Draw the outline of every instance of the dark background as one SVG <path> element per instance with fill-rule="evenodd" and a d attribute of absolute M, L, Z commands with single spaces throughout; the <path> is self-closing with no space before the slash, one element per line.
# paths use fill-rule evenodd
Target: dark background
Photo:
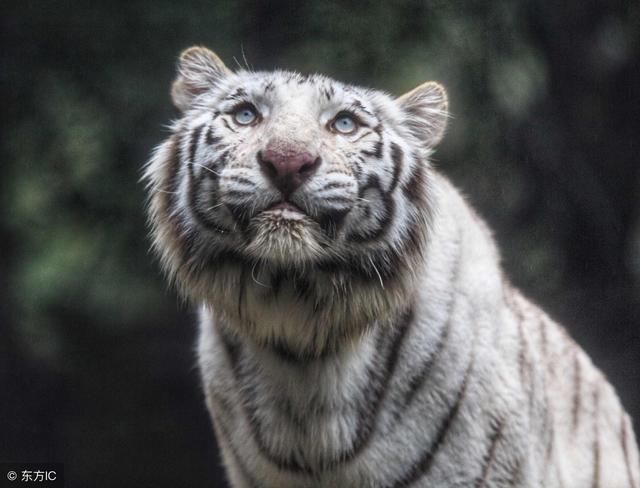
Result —
<path fill-rule="evenodd" d="M 195 330 L 194 315 L 167 287 L 148 248 L 141 168 L 152 150 L 168 133 L 164 126 L 175 115 L 167 93 L 180 49 L 200 43 L 215 49 L 232 68 L 245 57 L 255 69 L 287 68 L 329 74 L 339 79 L 384 89 L 398 95 L 431 78 L 448 87 L 453 115 L 446 138 L 436 155 L 436 165 L 459 185 L 495 231 L 507 269 L 514 282 L 564 324 L 610 378 L 637 424 L 640 420 L 640 50 L 640 3 L 636 1 L 542 0 L 491 2 L 478 0 L 309 2 L 173 1 L 54 2 L 2 1 L 0 68 L 2 139 L 0 150 L 0 461 L 64 462 L 67 487 L 169 487 L 224 486 L 212 431 L 200 393 L 193 349 Z"/>

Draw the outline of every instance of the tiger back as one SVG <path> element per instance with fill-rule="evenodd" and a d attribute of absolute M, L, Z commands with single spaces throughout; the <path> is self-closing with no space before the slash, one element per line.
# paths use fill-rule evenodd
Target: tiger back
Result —
<path fill-rule="evenodd" d="M 631 422 L 611 386 L 564 330 L 511 286 L 501 269 L 492 234 L 447 179 L 433 169 L 428 160 L 444 133 L 447 120 L 447 96 L 440 84 L 426 83 L 396 99 L 378 91 L 347 85 L 319 75 L 306 76 L 289 72 L 231 72 L 212 51 L 193 47 L 182 54 L 171 97 L 182 114 L 145 169 L 153 245 L 169 278 L 186 297 L 200 306 L 199 362 L 204 390 L 230 481 L 234 487 L 404 487 L 408 486 L 477 487 L 640 487 L 638 452 Z"/>

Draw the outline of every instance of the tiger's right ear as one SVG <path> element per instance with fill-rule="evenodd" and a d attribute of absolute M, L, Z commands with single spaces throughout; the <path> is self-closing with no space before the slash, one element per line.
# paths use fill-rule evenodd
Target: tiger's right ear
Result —
<path fill-rule="evenodd" d="M 182 112 L 189 108 L 194 98 L 203 93 L 219 82 L 219 80 L 231 74 L 231 72 L 215 53 L 204 47 L 195 46 L 187 49 L 181 53 L 178 65 L 178 73 L 177 77 L 173 83 L 171 91 L 172 100 L 176 108 Z"/>
<path fill-rule="evenodd" d="M 442 139 L 447 125 L 448 113 L 448 101 L 446 90 L 439 84 L 435 82 L 427 82 L 396 99 L 408 115 L 406 123 L 414 136 L 428 148 L 434 148 Z"/>

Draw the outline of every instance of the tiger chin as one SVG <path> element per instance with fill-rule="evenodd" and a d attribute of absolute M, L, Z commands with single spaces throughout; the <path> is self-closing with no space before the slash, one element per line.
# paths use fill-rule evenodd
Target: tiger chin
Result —
<path fill-rule="evenodd" d="M 182 53 L 171 95 L 180 115 L 144 170 L 153 246 L 167 275 L 185 297 L 200 307 L 199 365 L 206 399 L 232 487 L 565 487 L 640 488 L 638 450 L 631 422 L 609 383 L 565 331 L 510 284 L 502 271 L 492 235 L 456 189 L 428 163 L 444 134 L 448 116 L 446 91 L 434 82 L 425 83 L 397 99 L 375 90 L 344 84 L 324 76 L 282 72 L 230 71 L 212 51 L 194 46 Z"/>

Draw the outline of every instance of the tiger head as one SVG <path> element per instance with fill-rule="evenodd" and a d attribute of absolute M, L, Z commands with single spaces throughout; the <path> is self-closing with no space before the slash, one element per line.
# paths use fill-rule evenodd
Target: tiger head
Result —
<path fill-rule="evenodd" d="M 258 72 L 229 70 L 213 52 L 196 46 L 183 52 L 172 91 L 173 101 L 182 116 L 174 123 L 171 137 L 157 149 L 144 174 L 150 191 L 150 219 L 154 244 L 165 267 L 185 295 L 210 306 L 237 330 L 245 330 L 260 342 L 284 342 L 317 350 L 333 336 L 348 337 L 371 321 L 385 317 L 410 295 L 413 271 L 425 248 L 431 211 L 428 157 L 443 135 L 447 117 L 447 98 L 442 86 L 429 82 L 396 99 L 374 90 L 347 85 L 319 75 L 306 76 L 286 71 Z"/>

